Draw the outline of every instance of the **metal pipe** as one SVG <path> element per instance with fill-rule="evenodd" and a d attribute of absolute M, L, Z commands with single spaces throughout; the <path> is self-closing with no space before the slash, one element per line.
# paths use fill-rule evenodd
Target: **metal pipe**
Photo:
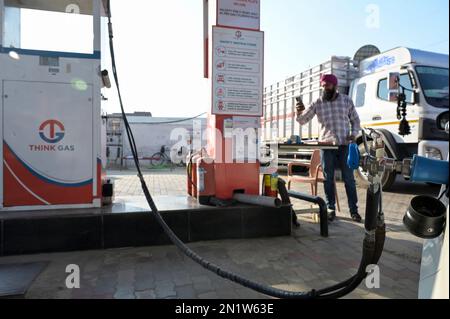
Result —
<path fill-rule="evenodd" d="M 278 198 L 262 196 L 249 195 L 236 193 L 233 198 L 237 201 L 241 203 L 254 205 L 267 207 L 274 208 L 281 208 L 282 204 L 282 201 Z"/>
<path fill-rule="evenodd" d="M 278 188 L 279 192 L 282 202 L 283 205 L 292 207 L 291 208 L 292 220 L 293 224 L 297 227 L 301 227 L 296 213 L 291 202 L 288 191 L 286 185 L 286 180 L 285 182 L 282 178 L 278 178 Z"/>
<path fill-rule="evenodd" d="M 319 205 L 320 211 L 320 226 L 321 236 L 324 237 L 328 237 L 329 234 L 328 229 L 328 213 L 327 206 L 324 200 L 321 198 L 317 196 L 312 196 L 292 191 L 287 192 L 291 198 L 293 198 L 304 201 L 312 203 Z"/>

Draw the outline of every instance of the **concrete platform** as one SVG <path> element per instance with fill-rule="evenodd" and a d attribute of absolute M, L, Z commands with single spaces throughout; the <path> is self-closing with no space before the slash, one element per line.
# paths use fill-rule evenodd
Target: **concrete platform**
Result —
<path fill-rule="evenodd" d="M 143 197 L 121 197 L 111 206 L 98 209 L 89 209 L 56 211 L 0 212 L 0 256 L 99 249 L 165 245 L 172 244 L 152 215 Z M 242 205 L 226 208 L 218 208 L 199 205 L 195 200 L 185 196 L 155 196 L 155 201 L 165 220 L 176 234 L 186 243 L 213 240 L 259 238 L 283 236 L 290 236 L 292 232 L 290 207 L 275 209 Z"/>

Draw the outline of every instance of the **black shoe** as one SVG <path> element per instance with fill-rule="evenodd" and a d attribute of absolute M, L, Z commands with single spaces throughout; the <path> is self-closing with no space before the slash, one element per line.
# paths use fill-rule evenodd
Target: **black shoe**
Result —
<path fill-rule="evenodd" d="M 357 223 L 361 223 L 362 222 L 362 218 L 357 212 L 356 214 L 352 214 L 351 217 L 353 221 Z"/>
<path fill-rule="evenodd" d="M 336 212 L 334 211 L 329 211 L 328 214 L 328 220 L 329 222 L 333 222 L 336 218 Z"/>
<path fill-rule="evenodd" d="M 300 228 L 301 225 L 300 224 L 298 220 L 297 214 L 296 213 L 294 209 L 292 209 L 292 222 L 295 228 Z"/>

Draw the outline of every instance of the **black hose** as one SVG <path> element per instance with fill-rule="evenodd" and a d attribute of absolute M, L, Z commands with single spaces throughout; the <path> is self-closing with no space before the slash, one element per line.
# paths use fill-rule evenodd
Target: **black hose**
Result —
<path fill-rule="evenodd" d="M 371 232 L 376 230 L 378 222 L 378 214 L 380 206 L 381 189 L 375 190 L 374 186 L 370 186 L 367 191 L 366 202 L 366 209 L 365 228 L 367 232 Z"/>
<path fill-rule="evenodd" d="M 337 290 L 341 291 L 341 297 L 348 293 L 348 288 L 345 290 L 340 290 L 346 287 L 358 287 L 367 275 L 366 268 L 370 265 L 377 265 L 384 249 L 386 234 L 386 227 L 383 220 L 378 218 L 383 213 L 379 210 L 381 201 L 381 191 L 375 192 L 371 186 L 367 192 L 366 219 L 365 225 L 366 233 L 363 249 L 363 257 L 357 274 L 346 281 L 323 290 L 318 290 L 317 293 L 322 296 L 324 295 L 330 298 L 338 298 L 337 293 L 329 295 L 332 292 Z M 364 256 L 371 256 L 370 260 Z"/>
<path fill-rule="evenodd" d="M 340 290 L 327 294 L 322 291 L 317 291 L 320 295 L 319 299 L 336 299 L 341 298 L 347 295 L 356 289 L 362 282 L 366 278 L 367 274 L 367 267 L 372 264 L 372 262 L 375 250 L 375 241 L 374 236 L 370 234 L 366 234 L 364 241 L 363 248 L 363 254 L 357 274 L 353 278 L 349 284 Z"/>
<path fill-rule="evenodd" d="M 375 241 L 376 241 L 375 251 L 372 263 L 370 264 L 376 265 L 379 263 L 380 259 L 381 259 L 385 244 L 386 238 L 386 225 L 384 224 L 379 226 L 378 225 L 375 236 L 376 237 Z"/>
<path fill-rule="evenodd" d="M 113 32 L 111 18 L 111 13 L 110 0 L 107 0 L 107 7 L 110 51 L 114 77 L 118 94 L 121 110 L 126 131 L 134 161 L 144 194 L 154 216 L 169 238 L 174 244 L 178 248 L 188 257 L 206 269 L 216 274 L 221 277 L 263 294 L 277 298 L 292 299 L 315 299 L 321 297 L 315 290 L 304 292 L 292 292 L 278 289 L 257 283 L 247 279 L 239 275 L 222 269 L 218 266 L 205 260 L 193 251 L 180 240 L 163 219 L 151 195 L 141 170 L 138 155 L 135 139 L 127 118 L 121 94 L 116 65 L 113 38 Z M 367 259 L 373 260 L 369 256 L 368 250 L 364 249 L 361 267 L 356 276 L 360 278 L 362 274 L 362 267 Z M 351 287 L 343 288 L 352 291 L 357 280 L 352 280 Z M 329 298 L 334 295 L 325 295 L 324 298 Z M 343 294 L 340 290 L 336 295 Z M 366 240 L 364 245 L 366 246 Z"/>

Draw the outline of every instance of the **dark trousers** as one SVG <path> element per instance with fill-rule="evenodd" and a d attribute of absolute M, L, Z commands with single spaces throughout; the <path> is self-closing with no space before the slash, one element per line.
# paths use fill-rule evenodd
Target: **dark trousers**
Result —
<path fill-rule="evenodd" d="M 350 213 L 353 214 L 358 213 L 358 199 L 353 170 L 349 168 L 347 164 L 348 152 L 348 146 L 340 146 L 338 150 L 322 150 L 321 154 L 322 158 L 322 164 L 325 180 L 324 185 L 328 209 L 336 211 L 336 197 L 334 184 L 335 178 L 335 170 L 337 167 L 341 169 L 342 175 L 344 181 L 350 209 Z"/>

